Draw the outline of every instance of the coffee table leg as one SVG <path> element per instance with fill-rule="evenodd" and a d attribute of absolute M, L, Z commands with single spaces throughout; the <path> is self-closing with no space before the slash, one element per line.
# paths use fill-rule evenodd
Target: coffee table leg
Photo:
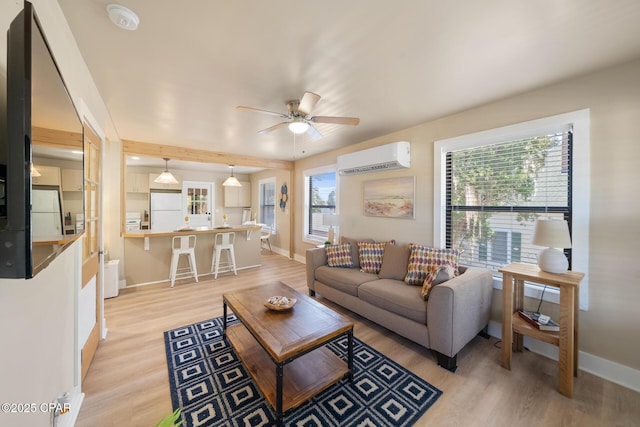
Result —
<path fill-rule="evenodd" d="M 223 302 L 223 337 L 226 336 L 227 322 L 227 303 L 225 302 Z"/>
<path fill-rule="evenodd" d="M 352 329 L 347 332 L 348 344 L 348 358 L 349 380 L 353 381 L 354 372 L 353 361 L 353 329 Z"/>
<path fill-rule="evenodd" d="M 276 426 L 283 426 L 283 364 L 277 362 L 276 367 Z"/>

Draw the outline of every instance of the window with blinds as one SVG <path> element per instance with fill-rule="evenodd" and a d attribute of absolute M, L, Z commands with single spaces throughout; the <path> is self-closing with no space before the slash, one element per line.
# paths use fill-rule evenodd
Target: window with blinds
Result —
<path fill-rule="evenodd" d="M 306 209 L 306 217 L 305 221 L 306 231 L 306 237 L 324 241 L 327 239 L 329 226 L 323 224 L 323 214 L 334 214 L 336 211 L 336 175 L 335 171 L 314 174 L 306 175 L 306 189 L 305 194 L 307 199 L 305 203 Z"/>
<path fill-rule="evenodd" d="M 267 228 L 273 231 L 275 230 L 275 207 L 276 203 L 275 186 L 275 180 L 267 180 L 269 181 L 260 182 L 259 187 L 260 220 L 260 222 L 264 224 L 264 228 Z"/>
<path fill-rule="evenodd" d="M 537 218 L 544 217 L 558 218 L 567 220 L 571 231 L 572 207 L 572 131 L 568 128 L 516 140 L 450 151 L 446 151 L 446 246 L 462 249 L 461 263 L 495 270 L 512 262 L 537 263 L 537 254 L 540 248 L 531 244 L 534 225 Z M 565 250 L 571 266 L 571 249 Z"/>

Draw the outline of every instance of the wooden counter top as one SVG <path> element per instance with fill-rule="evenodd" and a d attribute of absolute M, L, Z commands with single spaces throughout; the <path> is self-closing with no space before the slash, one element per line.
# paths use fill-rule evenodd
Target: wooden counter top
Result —
<path fill-rule="evenodd" d="M 126 231 L 123 233 L 123 237 L 128 238 L 135 238 L 170 237 L 178 235 L 195 234 L 208 234 L 226 232 L 236 232 L 261 230 L 263 224 L 248 224 L 244 225 L 217 228 L 203 227 L 195 227 L 192 229 L 179 231 L 175 230 L 173 231 L 169 230 L 165 231 L 147 230 Z"/>
<path fill-rule="evenodd" d="M 81 234 L 74 234 L 72 235 L 54 235 L 38 237 L 34 237 L 32 243 L 35 246 L 63 245 L 64 245 L 80 238 Z"/>

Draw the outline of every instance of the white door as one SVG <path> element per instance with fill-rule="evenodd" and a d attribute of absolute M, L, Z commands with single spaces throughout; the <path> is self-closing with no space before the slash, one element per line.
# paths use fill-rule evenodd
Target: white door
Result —
<path fill-rule="evenodd" d="M 183 210 L 184 215 L 189 217 L 189 225 L 193 227 L 202 227 L 200 226 L 212 227 L 212 222 L 213 200 L 215 200 L 213 196 L 213 183 L 209 182 L 205 182 L 183 181 Z"/>

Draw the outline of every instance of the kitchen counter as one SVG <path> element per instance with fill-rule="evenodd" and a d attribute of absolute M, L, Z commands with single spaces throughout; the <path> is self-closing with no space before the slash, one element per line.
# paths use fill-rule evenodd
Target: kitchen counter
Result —
<path fill-rule="evenodd" d="M 243 225 L 223 227 L 199 227 L 177 230 L 143 230 L 127 231 L 123 233 L 123 237 L 128 238 L 140 238 L 174 236 L 188 234 L 195 234 L 195 235 L 216 233 L 225 232 L 245 232 L 242 234 L 250 236 L 254 231 L 258 231 L 262 228 L 262 224 L 246 224 L 248 225 Z"/>
<path fill-rule="evenodd" d="M 169 272 L 172 248 L 172 240 L 174 236 L 196 235 L 196 264 L 200 280 L 206 280 L 210 279 L 213 251 L 213 244 L 215 235 L 223 232 L 235 232 L 235 238 L 234 249 L 239 278 L 243 269 L 261 266 L 260 255 L 261 250 L 260 241 L 261 224 L 249 224 L 221 228 L 197 227 L 193 229 L 180 231 L 172 230 L 143 230 L 127 231 L 122 234 L 125 239 L 125 275 L 127 286 L 169 281 Z M 186 257 L 181 257 L 179 268 L 188 266 L 188 261 Z M 181 282 L 177 280 L 176 287 Z"/>

